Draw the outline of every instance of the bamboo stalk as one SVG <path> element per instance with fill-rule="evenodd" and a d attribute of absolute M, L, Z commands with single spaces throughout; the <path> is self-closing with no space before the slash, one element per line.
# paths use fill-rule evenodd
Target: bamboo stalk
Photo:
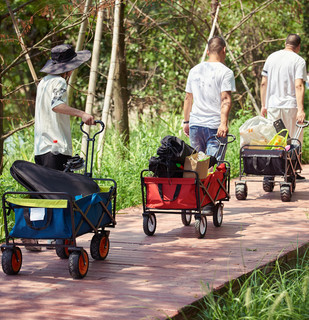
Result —
<path fill-rule="evenodd" d="M 224 39 L 226 43 L 226 47 L 231 57 L 233 63 L 234 63 L 243 84 L 250 99 L 257 114 L 260 114 L 260 110 L 250 90 L 246 80 L 240 68 L 238 63 L 233 54 L 232 51 L 229 46 L 223 35 L 220 27 L 218 23 L 216 23 L 217 28 L 221 37 Z"/>
<path fill-rule="evenodd" d="M 120 10 L 121 0 L 115 0 L 114 18 L 113 33 L 112 46 L 110 66 L 108 76 L 107 84 L 104 101 L 102 116 L 102 120 L 105 125 L 105 129 L 107 126 L 108 116 L 110 105 L 112 94 L 114 80 L 116 64 L 118 45 L 119 38 L 120 22 Z M 97 148 L 98 156 L 98 166 L 100 167 L 103 152 L 104 142 L 104 138 L 106 130 L 104 130 L 99 136 L 98 144 Z"/>
<path fill-rule="evenodd" d="M 83 18 L 84 18 L 79 31 L 78 38 L 76 46 L 76 51 L 81 51 L 84 43 L 86 30 L 88 25 L 88 13 L 89 7 L 92 1 L 93 0 L 86 0 L 83 14 Z M 67 97 L 69 105 L 71 105 L 72 100 L 73 90 L 72 84 L 74 84 L 76 80 L 77 76 L 78 69 L 75 69 L 72 73 L 72 74 L 69 80 L 67 93 Z"/>
<path fill-rule="evenodd" d="M 208 48 L 208 43 L 209 41 L 213 36 L 215 29 L 216 25 L 219 12 L 220 6 L 221 6 L 221 2 L 217 5 L 216 12 L 213 23 L 209 36 L 204 52 L 202 57 L 201 62 L 203 62 L 206 58 L 206 56 Z"/>
<path fill-rule="evenodd" d="M 85 112 L 91 114 L 95 95 L 97 77 L 100 54 L 100 45 L 102 37 L 103 21 L 103 4 L 102 6 L 104 0 L 101 0 L 100 3 L 97 16 L 97 20 L 94 39 L 92 56 L 91 63 L 89 82 L 87 98 L 86 103 Z M 81 149 L 82 155 L 85 155 L 87 150 L 87 140 L 85 135 L 83 135 Z M 86 125 L 84 129 L 89 135 L 90 127 Z"/>
<path fill-rule="evenodd" d="M 6 2 L 7 7 L 11 17 L 16 34 L 18 38 L 18 40 L 23 50 L 24 51 L 26 52 L 25 57 L 32 76 L 37 86 L 38 80 L 38 79 L 34 68 L 32 62 L 28 53 L 28 50 L 25 44 L 24 43 L 22 36 L 18 28 L 18 26 L 12 10 L 10 5 L 9 0 L 5 0 Z"/>

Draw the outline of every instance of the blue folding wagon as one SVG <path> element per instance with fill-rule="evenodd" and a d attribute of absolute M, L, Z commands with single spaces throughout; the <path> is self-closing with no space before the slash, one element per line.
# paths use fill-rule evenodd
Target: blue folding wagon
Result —
<path fill-rule="evenodd" d="M 7 192 L 3 194 L 2 199 L 6 241 L 1 247 L 2 255 L 2 270 L 8 275 L 15 275 L 20 271 L 22 264 L 22 252 L 19 246 L 43 246 L 54 249 L 59 258 L 69 260 L 69 271 L 72 277 L 76 279 L 85 277 L 88 271 L 89 261 L 87 252 L 84 248 L 77 245 L 77 238 L 87 233 L 93 233 L 90 245 L 90 252 L 93 259 L 98 260 L 103 260 L 108 256 L 110 244 L 109 237 L 110 232 L 105 228 L 114 228 L 116 224 L 115 214 L 116 206 L 116 195 L 117 185 L 113 179 L 97 178 L 92 178 L 93 151 L 95 136 L 104 130 L 104 124 L 100 121 L 95 121 L 103 127 L 92 138 L 82 129 L 83 123 L 81 123 L 81 129 L 87 136 L 87 149 L 84 174 L 60 171 L 44 167 L 25 161 L 18 160 L 14 162 L 11 168 L 11 174 L 18 182 L 26 188 L 29 192 Z M 92 152 L 90 168 L 90 172 L 87 172 L 89 142 L 92 141 Z M 15 224 L 10 231 L 8 225 L 8 215 L 15 215 Z M 35 239 L 40 240 L 40 244 L 32 244 L 22 239 Z M 48 239 L 56 239 L 55 243 L 48 243 Z"/>

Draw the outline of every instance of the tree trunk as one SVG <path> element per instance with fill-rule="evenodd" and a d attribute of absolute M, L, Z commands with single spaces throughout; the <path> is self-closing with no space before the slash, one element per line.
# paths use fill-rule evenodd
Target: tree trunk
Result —
<path fill-rule="evenodd" d="M 309 41 L 308 37 L 309 31 L 309 4 L 308 0 L 303 0 L 303 6 L 302 4 L 303 10 L 303 24 L 304 36 L 300 37 L 302 38 L 302 45 L 301 43 L 302 49 L 302 53 L 301 53 L 306 61 L 308 67 L 309 63 Z"/>
<path fill-rule="evenodd" d="M 218 1 L 214 1 L 212 0 L 211 5 L 212 11 L 211 16 L 212 14 L 212 26 L 208 39 L 204 52 L 202 56 L 201 62 L 203 62 L 206 58 L 208 47 L 208 43 L 213 36 L 216 28 L 216 25 L 219 12 L 220 6 L 218 2 Z M 214 13 L 214 17 L 213 14 L 213 10 L 215 10 Z M 214 3 L 216 2 L 216 4 Z"/>
<path fill-rule="evenodd" d="M 84 43 L 86 30 L 88 25 L 88 14 L 89 7 L 92 1 L 93 0 L 86 0 L 86 1 L 83 14 L 84 21 L 82 23 L 80 27 L 78 38 L 76 46 L 76 51 L 81 51 Z M 71 76 L 69 80 L 69 83 L 67 93 L 67 97 L 68 103 L 71 107 L 71 105 L 73 101 L 73 89 L 72 85 L 75 83 L 77 76 L 78 68 L 73 71 Z"/>
<path fill-rule="evenodd" d="M 3 136 L 4 134 L 3 120 L 4 112 L 4 106 L 2 90 L 2 79 L 0 76 L 0 175 L 2 175 L 3 169 L 3 158 L 4 148 L 3 150 L 4 142 Z M 0 64 L 0 66 L 0 72 L 3 70 L 1 70 L 2 68 Z"/>
<path fill-rule="evenodd" d="M 234 63 L 237 70 L 238 71 L 242 82 L 251 101 L 257 115 L 261 114 L 260 113 L 260 110 L 252 94 L 245 78 L 240 68 L 236 59 L 235 59 L 231 49 L 230 48 L 227 42 L 224 38 L 223 34 L 218 23 L 216 23 L 217 28 L 221 37 L 225 40 L 226 44 L 226 48 L 230 56 L 233 63 Z"/>
<path fill-rule="evenodd" d="M 18 40 L 22 48 L 25 52 L 28 52 L 28 50 L 24 43 L 23 39 L 19 30 L 18 27 L 15 17 L 10 6 L 9 0 L 6 0 L 6 4 L 11 17 L 16 34 L 18 38 Z M 34 68 L 32 64 L 32 62 L 28 53 L 25 54 L 26 61 L 29 67 L 32 77 L 36 84 L 38 83 L 38 79 Z"/>
<path fill-rule="evenodd" d="M 126 61 L 125 52 L 125 30 L 123 22 L 124 20 L 124 16 L 125 4 L 121 1 L 120 10 L 119 35 L 118 48 L 115 75 L 115 81 L 113 91 L 113 96 L 115 108 L 115 113 L 116 129 L 120 136 L 122 137 L 124 145 L 129 146 L 129 131 L 128 108 L 127 73 Z"/>
<path fill-rule="evenodd" d="M 121 0 L 115 0 L 114 21 L 113 31 L 112 48 L 110 65 L 107 82 L 102 115 L 102 120 L 107 127 L 107 123 L 110 105 L 113 88 L 115 71 L 119 38 L 119 34 L 120 12 Z M 99 136 L 97 149 L 98 155 L 98 164 L 100 167 L 103 152 L 104 138 L 106 130 L 104 130 Z"/>
<path fill-rule="evenodd" d="M 217 8 L 219 4 L 219 0 L 211 0 L 211 15 L 212 23 L 214 22 L 217 9 Z"/>
<path fill-rule="evenodd" d="M 97 18 L 96 28 L 95 32 L 93 48 L 92 54 L 90 74 L 88 92 L 86 103 L 85 112 L 92 114 L 92 108 L 94 100 L 95 94 L 98 69 L 100 53 L 100 45 L 102 37 L 103 17 L 103 0 L 101 0 L 99 8 Z M 81 148 L 82 156 L 86 154 L 87 148 L 87 140 L 85 135 L 83 135 Z M 90 127 L 86 124 L 84 129 L 89 135 Z"/>

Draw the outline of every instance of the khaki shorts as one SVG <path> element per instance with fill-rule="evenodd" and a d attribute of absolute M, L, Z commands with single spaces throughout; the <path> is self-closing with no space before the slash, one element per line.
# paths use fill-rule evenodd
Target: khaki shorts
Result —
<path fill-rule="evenodd" d="M 286 128 L 289 132 L 290 138 L 294 138 L 298 127 L 296 126 L 298 109 L 296 108 L 268 108 L 267 111 L 267 118 L 274 121 L 280 119 L 282 119 L 283 123 L 284 123 Z M 302 144 L 303 142 L 303 130 L 302 130 L 299 137 L 298 138 Z"/>

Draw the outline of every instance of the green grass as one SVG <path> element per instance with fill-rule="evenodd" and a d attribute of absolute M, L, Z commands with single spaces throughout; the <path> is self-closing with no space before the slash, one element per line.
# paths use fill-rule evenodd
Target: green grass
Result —
<path fill-rule="evenodd" d="M 241 283 L 236 283 L 241 288 L 235 292 L 235 284 L 238 280 L 231 281 L 225 294 L 218 294 L 210 291 L 205 288 L 205 297 L 203 303 L 203 307 L 200 311 L 194 318 L 194 320 L 212 320 L 218 319 L 233 320 L 285 320 L 309 319 L 309 253 L 307 252 L 302 258 L 298 258 L 296 265 L 292 267 L 287 264 L 281 264 L 277 261 L 274 267 L 270 273 L 266 274 L 262 270 L 257 269 Z M 191 316 L 189 320 L 193 320 Z"/>

